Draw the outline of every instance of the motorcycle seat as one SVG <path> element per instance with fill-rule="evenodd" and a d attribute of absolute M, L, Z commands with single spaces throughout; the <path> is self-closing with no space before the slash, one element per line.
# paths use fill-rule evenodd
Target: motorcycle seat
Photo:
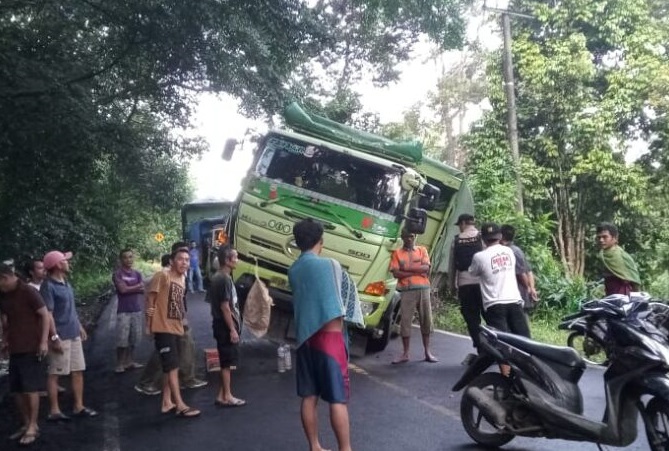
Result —
<path fill-rule="evenodd" d="M 569 367 L 582 368 L 587 366 L 576 350 L 569 347 L 563 347 L 545 344 L 527 338 L 522 336 L 495 330 L 498 339 L 512 346 L 522 350 L 532 355 L 549 360 Z"/>

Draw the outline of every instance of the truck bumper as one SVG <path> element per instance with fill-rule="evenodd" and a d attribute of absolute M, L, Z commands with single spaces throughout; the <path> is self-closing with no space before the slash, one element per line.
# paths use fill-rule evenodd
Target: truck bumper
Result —
<path fill-rule="evenodd" d="M 288 288 L 287 276 L 258 266 L 257 271 L 259 277 L 267 286 L 275 305 L 272 313 L 280 311 L 288 313 L 292 316 L 293 308 L 292 295 Z M 359 293 L 365 326 L 365 331 L 370 334 L 379 333 L 385 311 L 390 303 L 391 296 L 374 296 L 363 293 Z M 236 287 L 240 301 L 240 306 L 243 312 L 243 305 L 247 294 L 255 280 L 256 266 L 240 260 L 234 274 Z"/>

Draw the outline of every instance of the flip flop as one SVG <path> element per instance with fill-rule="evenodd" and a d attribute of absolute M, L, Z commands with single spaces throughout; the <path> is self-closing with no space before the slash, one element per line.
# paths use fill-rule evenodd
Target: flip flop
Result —
<path fill-rule="evenodd" d="M 218 407 L 224 408 L 241 407 L 246 405 L 246 401 L 241 399 L 235 398 L 231 399 L 233 400 L 227 401 L 222 401 L 216 400 L 214 404 Z"/>
<path fill-rule="evenodd" d="M 132 362 L 132 363 L 126 366 L 125 367 L 126 370 L 139 369 L 144 367 L 144 365 L 136 362 Z"/>
<path fill-rule="evenodd" d="M 20 438 L 19 443 L 20 446 L 29 446 L 33 445 L 36 440 L 39 436 L 39 432 L 34 432 L 36 433 L 26 433 Z"/>
<path fill-rule="evenodd" d="M 49 414 L 47 417 L 47 421 L 52 422 L 66 421 L 70 421 L 72 419 L 61 412 L 58 413 L 54 414 Z"/>
<path fill-rule="evenodd" d="M 186 407 L 186 408 L 180 411 L 177 411 L 175 415 L 180 418 L 194 418 L 200 416 L 201 412 L 198 410 L 190 407 Z"/>
<path fill-rule="evenodd" d="M 424 361 L 430 363 L 438 363 L 439 361 L 440 360 L 433 356 L 427 356 L 429 357 L 425 357 Z"/>
<path fill-rule="evenodd" d="M 17 440 L 22 437 L 25 433 L 27 429 L 26 427 L 22 427 L 9 436 L 9 440 Z"/>
<path fill-rule="evenodd" d="M 162 411 L 161 409 L 161 414 L 166 415 L 166 414 L 170 414 L 176 412 L 176 406 L 177 405 L 173 406 L 169 409 L 165 411 Z"/>
<path fill-rule="evenodd" d="M 404 364 L 408 362 L 409 362 L 410 359 L 408 358 L 399 358 L 397 359 L 392 361 L 391 364 L 395 365 Z"/>
<path fill-rule="evenodd" d="M 74 412 L 73 411 L 72 416 L 82 418 L 87 418 L 96 417 L 99 413 L 87 407 L 84 407 L 83 409 L 78 412 Z"/>

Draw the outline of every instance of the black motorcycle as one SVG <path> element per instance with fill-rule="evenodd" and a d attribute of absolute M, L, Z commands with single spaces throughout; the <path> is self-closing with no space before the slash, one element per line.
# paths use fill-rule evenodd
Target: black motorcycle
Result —
<path fill-rule="evenodd" d="M 606 320 L 582 316 L 580 312 L 563 318 L 557 329 L 571 331 L 567 339 L 567 346 L 575 349 L 587 363 L 594 365 L 607 366 L 608 362 L 606 355 L 607 338 Z M 653 301 L 646 293 L 637 293 L 629 299 L 633 304 L 633 309 L 643 313 L 644 319 L 649 321 L 669 337 L 669 306 L 662 302 Z M 604 299 L 613 299 L 616 303 L 615 299 L 625 299 L 616 294 Z"/>
<path fill-rule="evenodd" d="M 586 369 L 586 363 L 574 349 L 543 344 L 523 337 L 498 331 L 484 326 L 481 333 L 481 354 L 468 368 L 453 388 L 455 392 L 467 387 L 462 397 L 460 413 L 464 428 L 470 437 L 479 444 L 497 447 L 506 444 L 516 436 L 554 438 L 623 447 L 636 441 L 638 415 L 642 415 L 651 451 L 669 451 L 669 343 L 664 334 L 647 319 L 647 309 L 626 298 L 594 300 L 583 305 L 579 314 L 589 325 L 602 321 L 607 331 L 605 337 L 608 367 L 604 374 L 606 406 L 602 421 L 586 418 L 583 413 L 583 399 L 578 383 Z M 509 365 L 512 373 L 507 377 L 495 372 L 484 372 L 496 363 Z"/>

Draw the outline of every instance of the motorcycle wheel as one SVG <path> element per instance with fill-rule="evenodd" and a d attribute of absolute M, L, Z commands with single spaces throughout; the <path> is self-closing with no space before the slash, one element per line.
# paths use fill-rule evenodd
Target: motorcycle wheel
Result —
<path fill-rule="evenodd" d="M 567 344 L 568 346 L 576 350 L 583 359 L 589 364 L 596 365 L 605 366 L 607 362 L 606 354 L 602 346 L 594 339 L 590 337 L 586 337 L 583 333 L 576 331 L 568 335 Z"/>
<path fill-rule="evenodd" d="M 666 451 L 669 447 L 669 402 L 664 399 L 655 397 L 649 401 L 645 408 L 647 421 L 645 425 L 647 436 L 651 451 Z"/>
<path fill-rule="evenodd" d="M 476 442 L 482 445 L 490 447 L 498 447 L 504 445 L 513 439 L 514 435 L 502 432 L 494 425 L 488 422 L 470 397 L 465 393 L 462 398 L 460 408 L 460 414 L 464 429 L 471 438 Z M 511 390 L 511 383 L 507 378 L 498 373 L 484 373 L 473 380 L 469 385 L 476 387 L 489 394 L 496 400 L 501 401 L 509 399 Z"/>

